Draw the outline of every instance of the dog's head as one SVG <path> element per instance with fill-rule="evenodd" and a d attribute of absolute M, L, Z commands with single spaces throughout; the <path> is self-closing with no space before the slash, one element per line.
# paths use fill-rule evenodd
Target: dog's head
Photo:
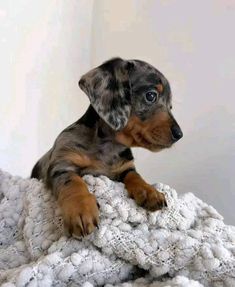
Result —
<path fill-rule="evenodd" d="M 116 131 L 116 139 L 120 142 L 128 146 L 141 146 L 153 151 L 161 150 L 163 148 L 169 147 L 183 136 L 182 132 L 171 112 L 172 107 L 170 86 L 166 78 L 159 71 L 149 64 L 145 62 L 137 60 L 124 60 L 120 58 L 115 58 L 108 61 L 84 75 L 79 82 L 79 86 L 89 97 L 91 104 L 99 115 L 110 127 Z"/>

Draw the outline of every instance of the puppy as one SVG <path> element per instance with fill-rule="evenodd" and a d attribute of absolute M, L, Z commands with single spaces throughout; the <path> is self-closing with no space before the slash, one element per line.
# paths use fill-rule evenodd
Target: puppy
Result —
<path fill-rule="evenodd" d="M 61 132 L 53 146 L 34 166 L 31 177 L 43 180 L 47 187 L 53 191 L 61 208 L 65 227 L 70 234 L 79 237 L 89 235 L 99 224 L 99 213 L 98 206 L 95 196 L 89 192 L 82 176 L 86 174 L 91 174 L 95 176 L 104 175 L 114 180 L 123 182 L 131 198 L 135 200 L 137 204 L 153 212 L 166 206 L 165 196 L 150 185 L 136 172 L 131 147 L 143 147 L 155 152 L 170 147 L 183 136 L 181 129 L 172 115 L 171 90 L 168 82 L 164 75 L 148 63 L 138 60 L 124 60 L 120 58 L 114 58 L 91 70 L 80 79 L 79 86 L 89 97 L 90 105 L 85 114 L 77 121 Z"/>

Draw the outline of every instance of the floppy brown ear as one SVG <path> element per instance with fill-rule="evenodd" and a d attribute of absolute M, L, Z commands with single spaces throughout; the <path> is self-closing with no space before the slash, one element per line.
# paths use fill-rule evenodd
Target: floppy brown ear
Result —
<path fill-rule="evenodd" d="M 120 130 L 126 125 L 130 115 L 131 109 L 131 89 L 129 81 L 129 72 L 132 66 L 130 62 L 123 60 L 120 58 L 114 58 L 104 63 L 98 67 L 94 69 L 83 75 L 79 82 L 80 87 L 88 96 L 91 104 L 102 119 L 111 127 L 115 130 Z"/>

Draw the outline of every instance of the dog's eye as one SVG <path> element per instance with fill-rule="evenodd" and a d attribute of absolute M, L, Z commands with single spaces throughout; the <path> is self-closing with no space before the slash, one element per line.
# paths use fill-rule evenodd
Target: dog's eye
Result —
<path fill-rule="evenodd" d="M 153 103 L 157 100 L 158 96 L 157 92 L 153 91 L 150 91 L 145 94 L 145 98 L 148 103 Z"/>

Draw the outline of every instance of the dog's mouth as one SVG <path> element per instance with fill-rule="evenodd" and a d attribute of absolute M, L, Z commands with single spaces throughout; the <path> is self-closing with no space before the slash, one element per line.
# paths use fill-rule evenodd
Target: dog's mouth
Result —
<path fill-rule="evenodd" d="M 163 144 L 165 145 L 156 143 L 155 144 L 151 144 L 143 146 L 145 148 L 151 151 L 156 152 L 160 151 L 164 149 L 170 148 L 172 145 L 173 144 Z"/>
<path fill-rule="evenodd" d="M 160 129 L 159 127 L 155 127 L 151 129 L 147 129 L 146 127 L 139 125 L 134 125 L 124 129 L 123 131 L 117 133 L 116 136 L 116 140 L 121 143 L 129 147 L 141 147 L 149 150 L 155 152 L 168 148 L 169 148 L 173 145 L 174 141 L 172 139 L 171 134 L 169 129 Z"/>
<path fill-rule="evenodd" d="M 152 151 L 159 151 L 163 149 L 169 148 L 172 146 L 173 142 L 168 142 L 166 143 L 161 140 L 161 138 L 157 138 L 149 136 L 147 138 L 146 134 L 145 136 L 140 133 L 138 133 L 134 135 L 134 145 L 137 146 L 145 148 Z"/>

